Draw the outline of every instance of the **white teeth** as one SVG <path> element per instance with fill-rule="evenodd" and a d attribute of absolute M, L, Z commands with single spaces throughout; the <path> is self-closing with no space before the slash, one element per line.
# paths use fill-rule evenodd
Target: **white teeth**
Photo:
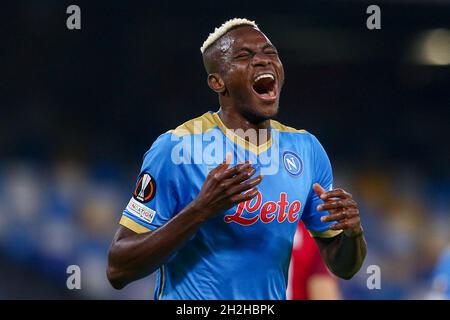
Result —
<path fill-rule="evenodd" d="M 268 74 L 269 73 L 265 74 L 262 74 L 255 78 L 254 83 L 261 79 L 266 78 L 271 78 L 273 80 L 275 79 L 273 75 L 272 74 Z"/>

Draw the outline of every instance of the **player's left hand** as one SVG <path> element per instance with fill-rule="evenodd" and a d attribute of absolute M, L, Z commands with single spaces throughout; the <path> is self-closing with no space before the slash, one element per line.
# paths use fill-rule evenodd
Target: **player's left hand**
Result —
<path fill-rule="evenodd" d="M 354 237 L 362 234 L 363 230 L 361 224 L 358 205 L 352 197 L 352 195 L 344 190 L 339 188 L 326 192 L 320 184 L 316 183 L 313 186 L 314 192 L 325 202 L 317 206 L 317 211 L 327 211 L 331 214 L 321 217 L 321 221 L 326 222 L 334 221 L 338 222 L 330 226 L 329 230 L 344 230 L 344 234 L 349 237 Z"/>

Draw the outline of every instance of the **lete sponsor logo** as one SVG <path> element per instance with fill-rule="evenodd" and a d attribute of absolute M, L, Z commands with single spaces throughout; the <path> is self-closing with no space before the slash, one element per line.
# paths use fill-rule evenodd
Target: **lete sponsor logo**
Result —
<path fill-rule="evenodd" d="M 234 214 L 224 216 L 224 221 L 228 223 L 234 222 L 244 226 L 248 226 L 253 224 L 260 220 L 264 223 L 269 223 L 275 220 L 280 224 L 286 220 L 292 224 L 298 220 L 301 207 L 300 201 L 294 200 L 291 204 L 287 200 L 287 194 L 283 192 L 280 194 L 279 201 L 267 201 L 263 203 L 262 198 L 262 194 L 258 191 L 256 197 L 249 201 L 241 202 L 238 206 Z M 244 217 L 245 212 L 250 214 L 255 213 L 257 214 L 252 217 Z"/>

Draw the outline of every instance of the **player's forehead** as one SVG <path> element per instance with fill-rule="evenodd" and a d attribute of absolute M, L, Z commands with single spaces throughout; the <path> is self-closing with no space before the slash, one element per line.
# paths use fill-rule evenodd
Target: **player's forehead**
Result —
<path fill-rule="evenodd" d="M 232 51 L 238 51 L 244 48 L 256 49 L 268 46 L 273 46 L 272 44 L 266 35 L 260 31 L 250 26 L 245 26 L 243 27 L 237 28 L 228 32 L 227 35 L 231 41 L 230 42 L 230 47 Z"/>

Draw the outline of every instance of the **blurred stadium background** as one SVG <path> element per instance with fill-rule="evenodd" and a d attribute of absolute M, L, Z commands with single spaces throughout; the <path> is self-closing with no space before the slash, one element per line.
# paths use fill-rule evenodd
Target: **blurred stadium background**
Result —
<path fill-rule="evenodd" d="M 448 137 L 450 110 L 450 3 L 446 1 L 376 1 L 381 8 L 382 30 L 369 31 L 366 27 L 368 1 L 297 1 L 288 3 L 260 1 L 247 4 L 231 1 L 205 5 L 169 1 L 159 5 L 138 1 L 86 2 L 88 1 L 12 1 L 2 4 L 0 112 L 0 299 L 29 298 L 105 298 L 150 299 L 153 291 L 153 277 L 148 277 L 118 292 L 110 287 L 105 277 L 106 253 L 122 211 L 130 196 L 143 154 L 159 134 L 205 111 L 218 109 L 216 98 L 207 88 L 199 47 L 213 27 L 232 17 L 247 17 L 255 20 L 278 48 L 286 71 L 286 82 L 281 100 L 280 120 L 295 127 L 304 128 L 317 135 L 327 150 L 335 169 L 335 184 L 349 189 L 360 202 L 369 251 L 364 267 L 352 281 L 341 281 L 344 299 L 425 299 L 431 297 L 436 264 L 445 247 L 450 244 L 450 151 Z M 66 7 L 74 3 L 81 7 L 82 30 L 69 32 L 66 27 Z M 66 287 L 66 267 L 72 264 L 80 265 L 82 274 L 82 290 L 69 291 Z M 382 290 L 367 290 L 365 267 L 373 264 L 381 266 Z"/>

